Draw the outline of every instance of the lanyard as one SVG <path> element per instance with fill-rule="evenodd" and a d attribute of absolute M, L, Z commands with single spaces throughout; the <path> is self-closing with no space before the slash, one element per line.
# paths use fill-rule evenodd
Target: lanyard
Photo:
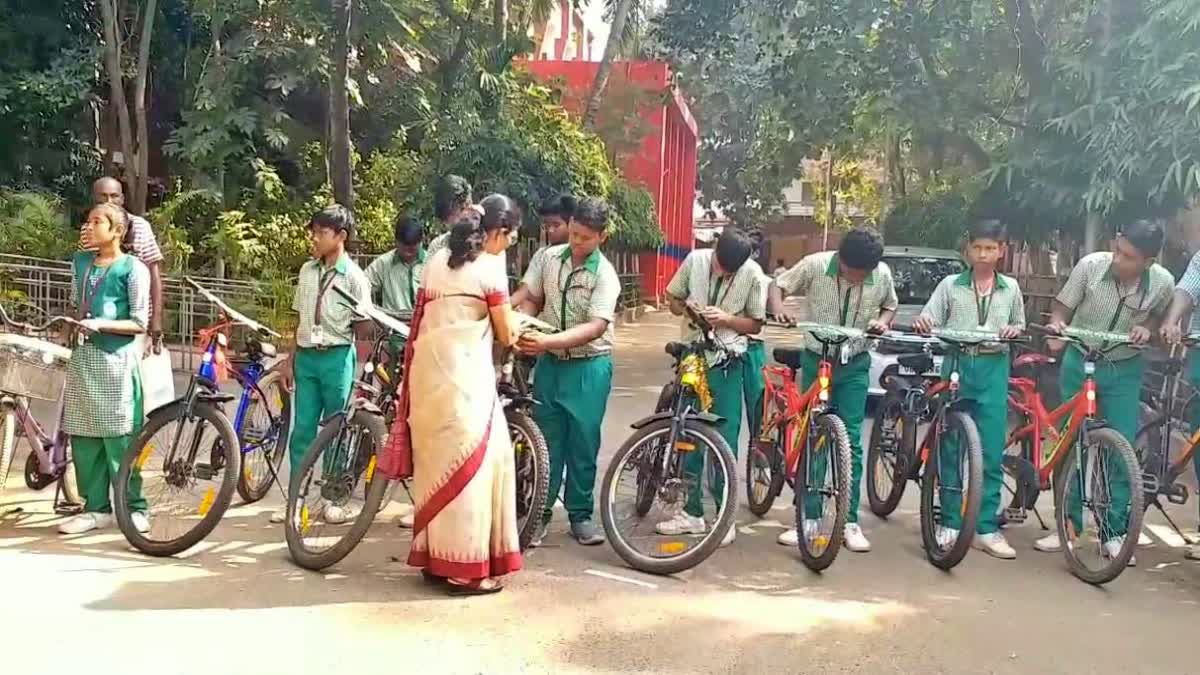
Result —
<path fill-rule="evenodd" d="M 336 277 L 336 268 L 330 268 L 327 272 L 323 273 L 320 278 L 318 294 L 315 305 L 313 326 L 321 326 L 321 313 L 323 298 Z"/>
<path fill-rule="evenodd" d="M 848 286 L 843 296 L 841 291 L 842 281 L 840 275 L 836 279 L 838 295 L 844 297 L 843 300 L 839 318 L 839 325 L 844 327 L 852 325 L 845 323 L 849 314 L 849 304 L 851 294 L 855 286 L 859 286 L 859 291 L 856 303 L 853 317 L 856 323 L 860 312 L 863 295 L 863 290 L 861 284 L 855 284 Z"/>
<path fill-rule="evenodd" d="M 574 278 L 578 273 L 587 270 L 582 266 L 573 269 L 568 273 L 565 282 L 560 283 L 562 289 L 561 294 L 560 317 L 560 324 L 561 330 L 567 330 L 567 318 L 568 308 L 567 297 L 568 291 L 573 290 L 570 284 Z M 586 289 L 584 285 L 577 288 Z M 566 269 L 565 263 L 562 269 Z M 561 268 L 559 274 L 561 280 Z"/>
<path fill-rule="evenodd" d="M 726 277 L 722 276 L 718 276 L 715 285 L 712 286 L 709 296 L 709 306 L 715 306 L 719 308 L 724 302 L 733 286 L 732 278 L 728 278 L 728 283 L 726 283 Z M 725 293 L 721 294 L 722 285 Z M 712 284 L 712 279 L 710 275 L 710 284 Z M 720 295 L 720 299 L 718 301 L 718 295 Z"/>
<path fill-rule="evenodd" d="M 1118 304 L 1116 310 L 1108 327 L 1108 332 L 1113 332 L 1121 316 L 1127 299 L 1140 292 L 1140 296 L 1135 314 L 1142 311 L 1142 307 L 1144 303 L 1147 289 L 1143 287 L 1142 280 L 1139 279 L 1138 284 L 1133 291 L 1121 297 L 1119 284 L 1115 277 L 1113 279 L 1114 287 L 1118 296 Z"/>
<path fill-rule="evenodd" d="M 80 295 L 82 300 L 77 310 L 77 319 L 84 319 L 86 314 L 90 313 L 90 305 L 111 268 L 113 263 L 104 268 L 103 272 L 94 285 L 89 285 L 90 277 L 95 267 L 94 259 L 89 265 L 81 281 L 81 288 Z"/>
<path fill-rule="evenodd" d="M 972 286 L 975 296 L 978 322 L 978 326 L 982 327 L 986 326 L 995 295 L 996 289 L 995 282 L 996 278 L 994 275 L 991 292 L 985 296 L 981 294 L 974 280 L 972 282 Z"/>
<path fill-rule="evenodd" d="M 407 292 L 409 303 L 409 307 L 412 308 L 415 306 L 414 276 L 415 264 L 408 266 L 408 271 L 407 282 L 408 280 Z"/>

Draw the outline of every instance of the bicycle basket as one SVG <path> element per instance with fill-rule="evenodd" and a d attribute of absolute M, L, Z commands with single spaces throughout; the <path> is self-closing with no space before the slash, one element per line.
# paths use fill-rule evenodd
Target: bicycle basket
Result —
<path fill-rule="evenodd" d="M 10 334 L 0 334 L 0 391 L 19 396 L 50 401 L 59 400 L 65 386 L 66 376 L 66 366 L 71 354 L 69 349 L 43 340 Z"/>

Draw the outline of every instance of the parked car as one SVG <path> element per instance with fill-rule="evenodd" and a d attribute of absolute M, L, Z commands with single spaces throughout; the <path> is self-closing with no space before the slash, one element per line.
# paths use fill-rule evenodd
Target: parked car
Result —
<path fill-rule="evenodd" d="M 960 273 L 967 269 L 967 264 L 960 254 L 954 250 L 901 246 L 887 246 L 882 260 L 890 267 L 894 279 L 899 303 L 894 325 L 910 326 L 928 300 L 939 283 L 947 276 Z M 869 386 L 869 396 L 875 398 L 884 395 L 882 384 L 884 375 L 902 370 L 897 361 L 899 355 L 919 351 L 919 347 L 898 344 L 882 339 L 870 353 L 871 359 Z M 934 368 L 929 374 L 936 375 L 940 370 L 942 358 L 940 349 L 934 348 Z M 900 372 L 909 376 L 916 373 Z"/>

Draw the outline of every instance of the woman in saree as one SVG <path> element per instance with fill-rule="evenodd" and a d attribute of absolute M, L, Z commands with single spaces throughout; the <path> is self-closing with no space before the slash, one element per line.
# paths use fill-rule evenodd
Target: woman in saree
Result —
<path fill-rule="evenodd" d="M 408 563 L 421 569 L 426 580 L 445 587 L 451 595 L 491 594 L 502 589 L 501 577 L 521 569 L 516 513 L 514 453 L 496 388 L 493 342 L 512 346 L 516 340 L 510 305 L 504 252 L 522 224 L 519 208 L 505 195 L 491 195 L 473 209 L 465 211 L 450 232 L 448 247 L 435 254 L 425 266 L 406 355 L 406 373 L 398 413 L 380 468 L 386 474 L 413 474 L 414 532 Z"/>

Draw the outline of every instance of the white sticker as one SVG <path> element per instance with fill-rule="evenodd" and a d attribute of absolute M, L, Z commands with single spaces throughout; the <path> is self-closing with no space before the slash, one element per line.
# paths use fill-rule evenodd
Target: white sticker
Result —
<path fill-rule="evenodd" d="M 106 301 L 102 307 L 102 314 L 104 318 L 112 319 L 116 318 L 117 310 L 115 302 L 111 301 Z"/>
<path fill-rule="evenodd" d="M 325 334 L 322 325 L 314 325 L 311 330 L 310 335 L 310 341 L 313 346 L 322 346 L 325 342 Z"/>

